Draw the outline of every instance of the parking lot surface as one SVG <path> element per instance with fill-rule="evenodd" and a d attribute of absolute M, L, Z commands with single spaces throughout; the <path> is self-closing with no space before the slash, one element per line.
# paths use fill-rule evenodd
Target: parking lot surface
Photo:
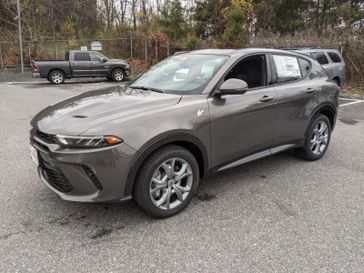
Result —
<path fill-rule="evenodd" d="M 91 83 L 80 81 L 57 86 L 43 82 L 38 83 L 12 84 L 0 83 L 0 137 L 1 141 L 0 160 L 0 272 L 226 272 L 364 272 L 364 102 L 348 105 L 348 100 L 340 100 L 341 107 L 338 120 L 328 151 L 322 160 L 315 162 L 307 162 L 293 156 L 292 152 L 286 152 L 227 171 L 202 182 L 196 196 L 186 210 L 172 218 L 159 220 L 149 218 L 139 210 L 133 202 L 125 204 L 90 204 L 65 202 L 41 183 L 29 155 L 28 134 L 31 118 L 43 108 L 60 100 L 88 90 L 111 86 L 116 83 L 98 81 Z"/>

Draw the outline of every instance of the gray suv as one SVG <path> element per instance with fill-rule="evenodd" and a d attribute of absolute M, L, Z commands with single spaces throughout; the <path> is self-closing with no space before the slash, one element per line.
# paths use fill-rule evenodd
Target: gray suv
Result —
<path fill-rule="evenodd" d="M 307 55 L 316 60 L 320 63 L 330 79 L 334 81 L 338 86 L 342 87 L 344 84 L 346 73 L 345 63 L 343 58 L 339 51 L 335 49 L 325 48 L 297 48 L 291 50 Z"/>
<path fill-rule="evenodd" d="M 281 50 L 253 49 L 225 50 L 211 49 L 194 51 L 173 56 L 153 66 L 144 74 L 125 87 L 115 87 L 85 93 L 47 107 L 33 118 L 30 134 L 31 156 L 36 163 L 40 178 L 49 188 L 66 200 L 89 202 L 121 201 L 133 198 L 140 207 L 150 215 L 157 217 L 168 217 L 181 211 L 190 201 L 197 189 L 200 180 L 230 168 L 289 149 L 294 149 L 298 155 L 308 160 L 319 160 L 326 152 L 335 123 L 338 103 L 338 86 L 330 80 L 319 64 L 308 56 Z"/>

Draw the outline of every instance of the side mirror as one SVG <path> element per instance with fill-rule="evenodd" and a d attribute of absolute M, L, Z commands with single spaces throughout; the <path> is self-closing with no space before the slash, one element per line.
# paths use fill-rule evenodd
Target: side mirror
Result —
<path fill-rule="evenodd" d="M 101 61 L 103 63 L 105 63 L 107 60 L 104 58 L 102 58 Z"/>
<path fill-rule="evenodd" d="M 222 95 L 235 95 L 244 94 L 248 89 L 248 84 L 244 81 L 239 79 L 233 78 L 231 78 L 222 83 L 222 84 L 219 89 L 215 91 L 215 94 Z"/>

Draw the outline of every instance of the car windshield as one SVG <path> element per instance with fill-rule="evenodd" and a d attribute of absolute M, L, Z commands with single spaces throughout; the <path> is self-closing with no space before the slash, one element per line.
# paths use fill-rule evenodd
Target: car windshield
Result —
<path fill-rule="evenodd" d="M 228 58 L 228 56 L 220 55 L 190 54 L 183 54 L 181 55 L 173 56 L 162 61 L 153 66 L 145 73 L 136 79 L 130 86 L 132 88 L 139 88 L 148 89 L 153 91 L 153 89 L 158 90 L 161 92 L 183 94 L 200 94 L 207 85 L 211 79 Z"/>

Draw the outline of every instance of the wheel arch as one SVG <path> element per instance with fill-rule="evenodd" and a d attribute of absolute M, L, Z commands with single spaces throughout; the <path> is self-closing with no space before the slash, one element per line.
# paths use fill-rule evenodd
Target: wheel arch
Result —
<path fill-rule="evenodd" d="M 335 76 L 335 78 L 334 76 L 332 80 L 336 82 L 337 82 L 339 87 L 341 86 L 341 80 L 339 76 Z"/>
<path fill-rule="evenodd" d="M 326 103 L 321 105 L 312 113 L 310 120 L 316 115 L 319 114 L 323 114 L 327 116 L 330 121 L 332 131 L 335 125 L 336 115 L 337 114 L 334 106 L 328 103 Z"/>
<path fill-rule="evenodd" d="M 59 68 L 53 68 L 49 70 L 47 75 L 47 79 L 49 79 L 51 73 L 55 71 L 59 71 L 63 73 L 65 79 L 67 78 L 66 74 L 64 70 Z"/>
<path fill-rule="evenodd" d="M 306 126 L 305 133 L 303 140 L 303 144 L 307 136 L 310 125 L 314 116 L 318 114 L 323 114 L 327 116 L 330 122 L 331 126 L 331 131 L 333 130 L 336 122 L 336 113 L 337 115 L 336 107 L 334 106 L 330 103 L 322 103 L 324 104 L 319 105 L 312 113 Z"/>
<path fill-rule="evenodd" d="M 198 163 L 200 171 L 200 178 L 208 177 L 209 175 L 208 153 L 204 145 L 201 140 L 194 136 L 189 134 L 183 133 L 173 134 L 175 135 L 163 136 L 159 136 L 154 138 L 143 146 L 132 161 L 131 168 L 128 175 L 125 189 L 124 196 L 131 195 L 134 187 L 134 183 L 139 170 L 145 160 L 154 152 L 164 146 L 172 144 L 180 146 L 186 149 L 192 153 L 196 159 Z"/>
<path fill-rule="evenodd" d="M 125 75 L 125 68 L 120 65 L 116 65 L 112 67 L 111 66 L 110 75 L 111 77 L 113 73 L 115 71 L 113 70 L 119 69 L 123 70 L 123 71 Z"/>

